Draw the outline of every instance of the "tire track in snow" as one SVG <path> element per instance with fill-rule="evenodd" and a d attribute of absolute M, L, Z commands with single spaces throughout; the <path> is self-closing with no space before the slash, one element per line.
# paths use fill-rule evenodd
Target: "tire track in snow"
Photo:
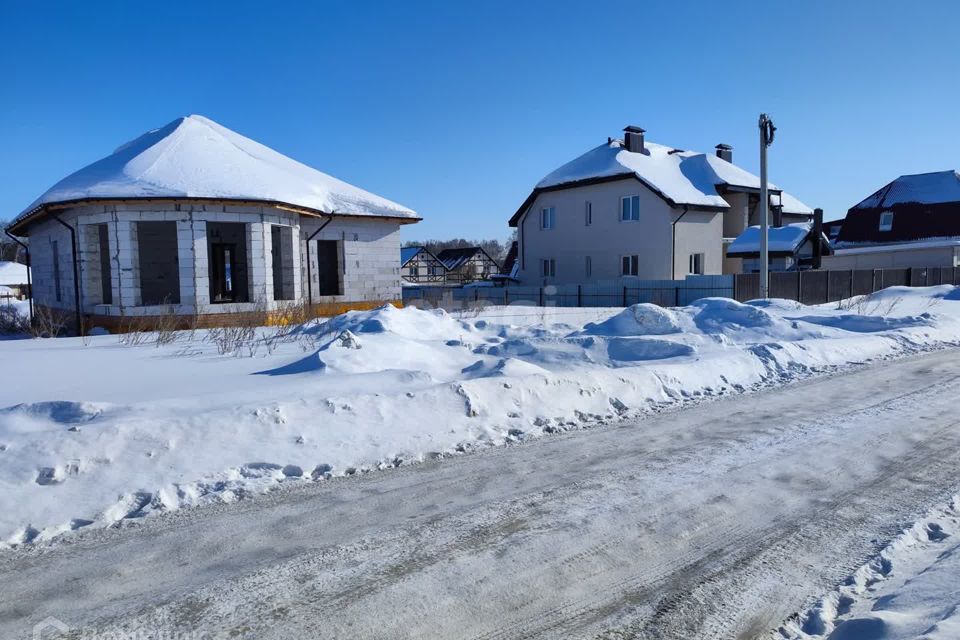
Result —
<path fill-rule="evenodd" d="M 139 526 L 92 533 L 66 544 L 0 556 L 0 636 L 13 636 L 47 614 L 62 614 L 71 626 L 119 630 L 236 631 L 240 637 L 288 637 L 323 632 L 354 637 L 536 638 L 541 637 L 745 637 L 778 624 L 813 594 L 822 593 L 874 550 L 870 539 L 884 538 L 944 490 L 960 450 L 960 428 L 953 421 L 949 399 L 960 386 L 960 363 L 951 352 L 645 419 L 636 425 L 583 432 L 430 465 L 329 484 L 321 490 L 286 492 L 221 509 L 205 509 L 155 519 Z M 836 421 L 821 417 L 824 404 L 838 411 Z"/>

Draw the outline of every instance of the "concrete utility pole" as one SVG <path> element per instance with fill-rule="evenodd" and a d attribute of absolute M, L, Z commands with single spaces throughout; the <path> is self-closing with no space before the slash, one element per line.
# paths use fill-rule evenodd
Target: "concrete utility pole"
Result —
<path fill-rule="evenodd" d="M 769 298 L 769 256 L 768 243 L 769 221 L 769 200 L 767 176 L 767 148 L 772 144 L 776 128 L 767 114 L 762 113 L 759 119 L 760 141 L 760 205 L 761 227 L 760 250 L 760 297 L 764 299 Z"/>

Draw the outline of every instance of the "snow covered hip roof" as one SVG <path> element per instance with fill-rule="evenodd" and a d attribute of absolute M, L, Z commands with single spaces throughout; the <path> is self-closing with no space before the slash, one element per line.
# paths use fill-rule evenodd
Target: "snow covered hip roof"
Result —
<path fill-rule="evenodd" d="M 551 172 L 536 185 L 533 194 L 595 181 L 634 177 L 674 206 L 688 206 L 719 210 L 729 208 L 729 203 L 720 195 L 723 190 L 760 191 L 759 177 L 716 155 L 681 150 L 645 141 L 642 152 L 630 151 L 622 140 L 611 139 Z M 776 185 L 770 183 L 771 205 L 781 205 L 784 213 L 812 215 L 812 209 L 794 197 L 782 192 Z M 531 197 L 511 220 L 510 225 L 515 226 L 521 213 L 532 201 Z"/>
<path fill-rule="evenodd" d="M 202 116 L 193 115 L 179 118 L 159 129 L 150 131 L 118 148 L 110 155 L 81 169 L 60 181 L 19 214 L 10 229 L 22 229 L 27 220 L 52 205 L 89 200 L 180 199 L 209 199 L 291 205 L 311 212 L 357 216 L 384 217 L 415 221 L 420 219 L 413 210 L 349 184 L 294 160 Z"/>

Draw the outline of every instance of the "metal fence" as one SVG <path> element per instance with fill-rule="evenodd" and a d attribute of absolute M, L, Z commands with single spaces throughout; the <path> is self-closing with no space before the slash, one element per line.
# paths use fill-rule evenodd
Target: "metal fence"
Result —
<path fill-rule="evenodd" d="M 682 306 L 704 297 L 732 297 L 734 292 L 734 279 L 732 275 L 691 277 L 683 281 L 665 280 L 631 280 L 609 281 L 586 285 L 479 287 L 405 287 L 403 293 L 403 301 L 405 305 L 457 310 L 486 305 L 556 307 L 623 307 L 642 302 L 666 306 Z"/>
<path fill-rule="evenodd" d="M 914 267 L 856 270 L 818 270 L 770 273 L 770 297 L 795 300 L 805 304 L 819 304 L 836 301 L 858 295 L 866 295 L 891 286 L 930 286 L 943 284 L 960 285 L 960 267 Z M 740 301 L 752 300 L 760 296 L 759 273 L 734 275 L 734 298 Z"/>
<path fill-rule="evenodd" d="M 460 310 L 490 305 L 556 307 L 623 307 L 642 302 L 666 306 L 683 306 L 705 297 L 729 297 L 743 302 L 760 297 L 759 273 L 712 276 L 692 276 L 683 281 L 663 280 L 618 280 L 586 285 L 479 287 L 450 287 L 440 286 L 404 287 L 403 304 L 414 306 Z M 891 286 L 928 286 L 944 284 L 960 285 L 960 267 L 914 267 L 856 270 L 813 270 L 770 273 L 770 297 L 790 299 L 806 304 L 820 304 L 872 293 Z"/>

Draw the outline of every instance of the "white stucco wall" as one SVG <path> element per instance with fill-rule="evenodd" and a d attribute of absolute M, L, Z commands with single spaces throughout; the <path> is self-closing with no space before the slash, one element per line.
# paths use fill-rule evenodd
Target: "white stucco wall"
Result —
<path fill-rule="evenodd" d="M 723 213 L 719 212 L 688 211 L 681 219 L 683 209 L 673 207 L 638 181 L 631 178 L 539 194 L 518 224 L 520 255 L 519 279 L 526 285 L 581 284 L 621 278 L 621 257 L 628 255 L 639 255 L 639 279 L 683 279 L 687 274 L 690 253 L 704 253 L 706 274 L 721 274 L 722 268 Z M 640 221 L 620 221 L 621 197 L 640 196 Z M 555 208 L 556 223 L 553 229 L 540 229 L 540 210 L 548 207 Z M 547 258 L 556 259 L 556 277 L 543 278 L 541 261 Z M 673 240 L 671 224 L 679 218 L 676 227 L 676 252 L 672 269 Z M 586 225 L 586 204 L 589 200 L 592 207 L 592 224 Z M 591 275 L 586 274 L 586 259 L 591 258 Z"/>

